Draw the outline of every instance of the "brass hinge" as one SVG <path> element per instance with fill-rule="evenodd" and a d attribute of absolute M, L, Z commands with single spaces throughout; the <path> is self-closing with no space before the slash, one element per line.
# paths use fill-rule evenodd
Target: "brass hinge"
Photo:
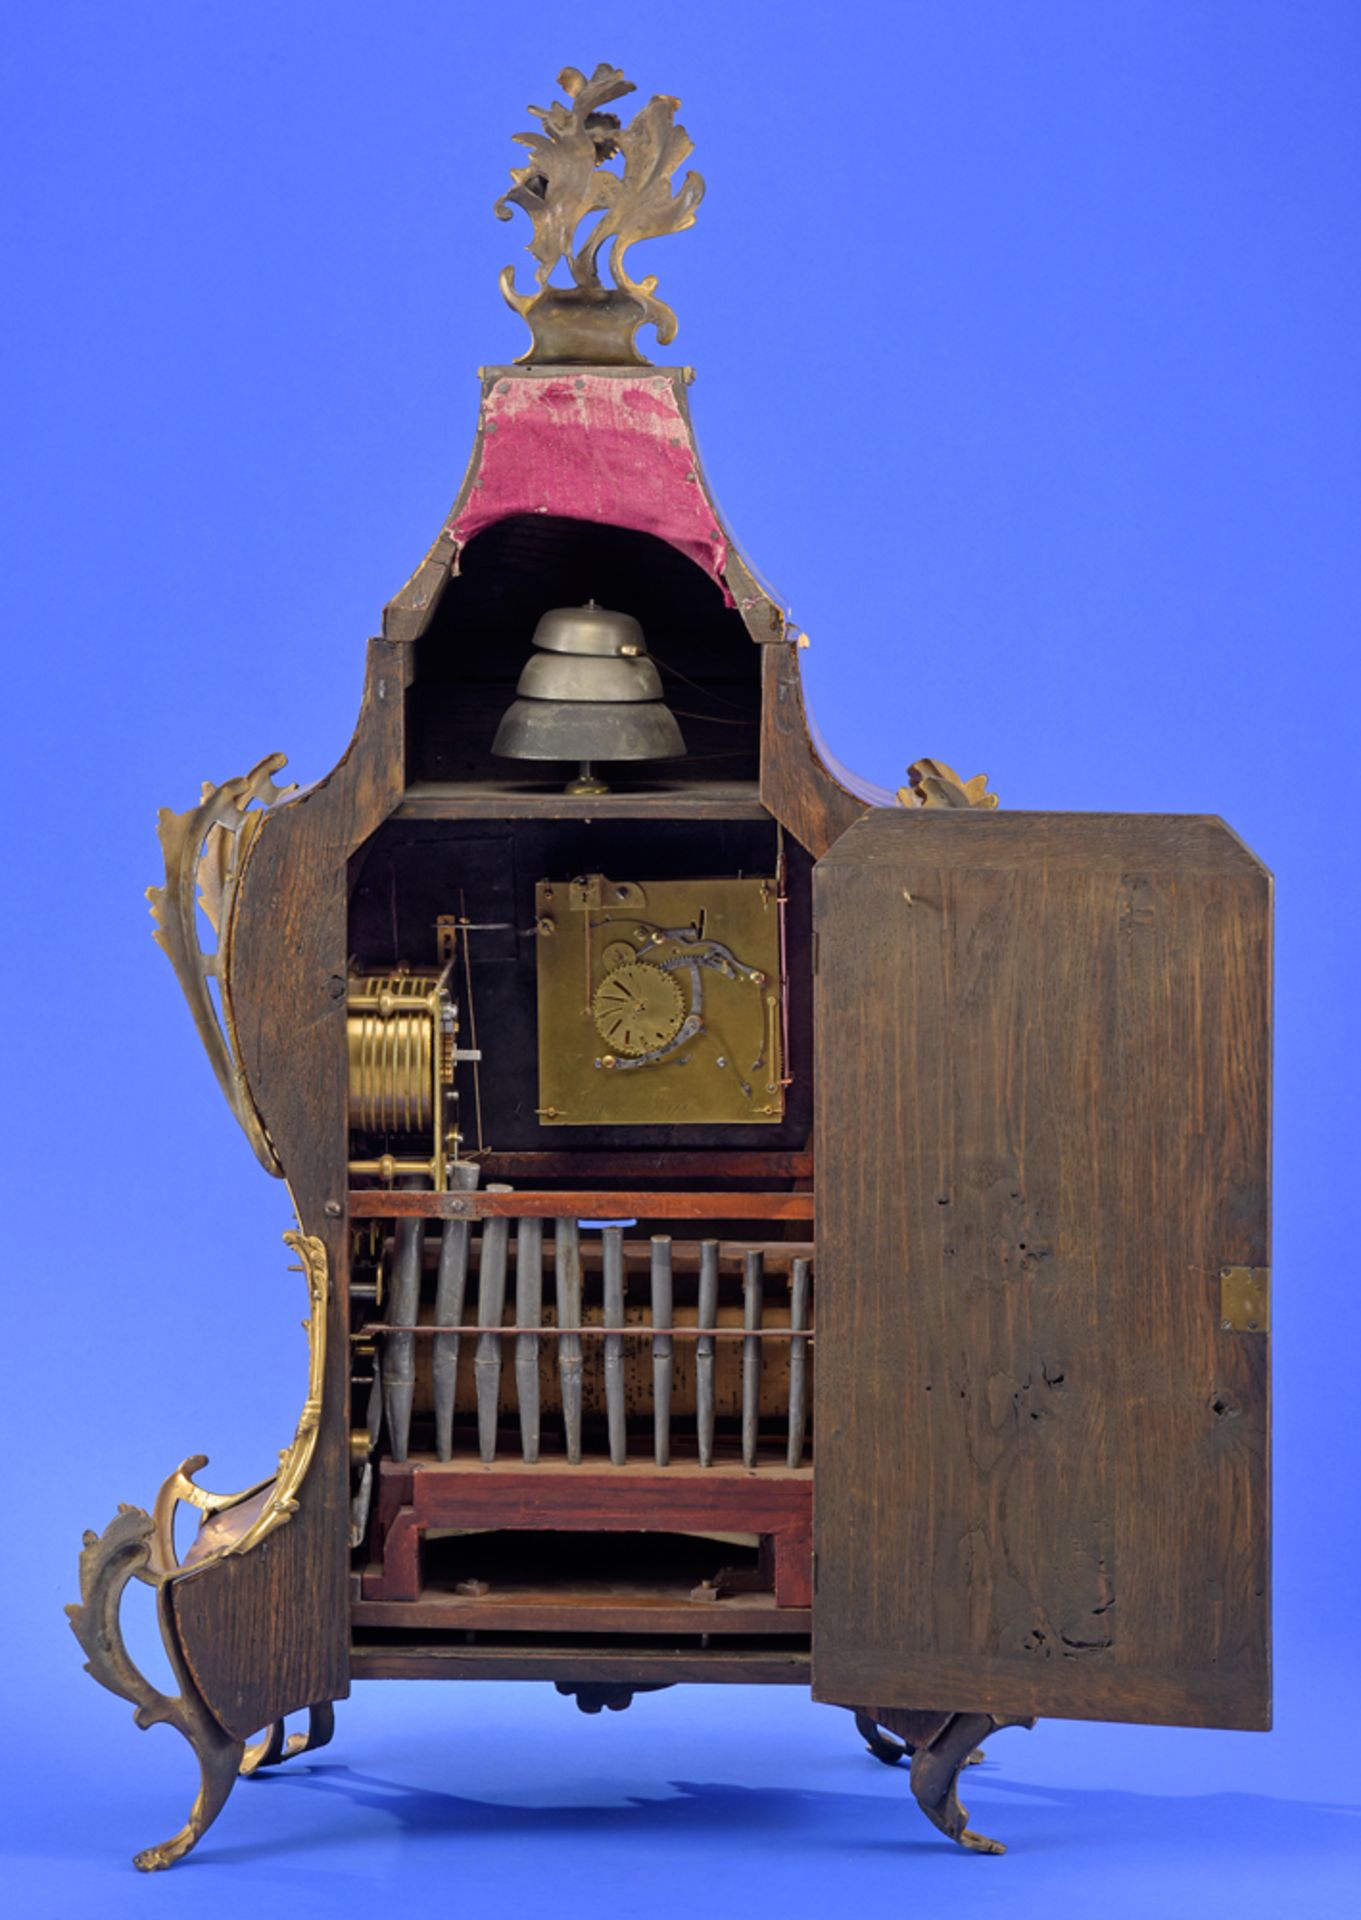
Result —
<path fill-rule="evenodd" d="M 1223 1266 L 1220 1270 L 1220 1323 L 1222 1330 L 1237 1332 L 1267 1332 L 1270 1324 L 1270 1271 L 1269 1267 Z"/>

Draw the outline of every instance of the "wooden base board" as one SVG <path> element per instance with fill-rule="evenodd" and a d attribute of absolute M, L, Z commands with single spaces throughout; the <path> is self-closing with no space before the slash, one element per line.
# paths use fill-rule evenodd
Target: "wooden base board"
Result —
<path fill-rule="evenodd" d="M 715 1650 L 617 1651 L 585 1652 L 580 1649 L 536 1646 L 480 1648 L 427 1643 L 375 1646 L 360 1639 L 350 1649 L 352 1679 L 532 1680 L 568 1684 L 606 1682 L 642 1688 L 682 1684 L 810 1684 L 810 1660 L 805 1650 L 777 1648 L 721 1653 Z"/>

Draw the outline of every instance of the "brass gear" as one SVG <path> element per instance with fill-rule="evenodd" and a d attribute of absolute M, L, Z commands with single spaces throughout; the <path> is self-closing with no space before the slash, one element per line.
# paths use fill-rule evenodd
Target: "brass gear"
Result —
<path fill-rule="evenodd" d="M 601 983 L 594 996 L 592 1010 L 598 1030 L 614 1052 L 634 1057 L 650 1053 L 674 1039 L 684 1021 L 684 1002 L 680 986 L 671 975 L 650 962 L 635 961 L 615 968 Z"/>
<path fill-rule="evenodd" d="M 605 947 L 601 955 L 601 963 L 605 973 L 609 974 L 624 965 L 633 963 L 637 957 L 636 949 L 626 941 L 620 940 L 612 942 Z"/>

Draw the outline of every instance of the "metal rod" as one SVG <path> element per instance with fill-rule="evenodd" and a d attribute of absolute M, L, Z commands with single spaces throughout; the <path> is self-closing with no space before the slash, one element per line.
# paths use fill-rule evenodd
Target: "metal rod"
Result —
<path fill-rule="evenodd" d="M 670 1462 L 672 1388 L 673 1384 L 673 1343 L 670 1332 L 673 1318 L 672 1243 L 669 1235 L 652 1236 L 650 1275 L 654 1409 L 654 1455 L 656 1466 L 666 1467 Z"/>
<path fill-rule="evenodd" d="M 793 1258 L 812 1258 L 814 1248 L 811 1240 L 768 1241 L 748 1238 L 720 1241 L 720 1272 L 731 1271 L 740 1276 L 746 1252 L 757 1246 L 764 1252 L 766 1277 L 788 1276 Z M 672 1269 L 677 1276 L 698 1273 L 700 1242 L 696 1239 L 672 1238 Z M 626 1233 L 624 1248 L 626 1271 L 650 1258 L 650 1241 L 647 1237 L 635 1238 Z M 582 1246 L 582 1272 L 587 1278 L 601 1267 L 600 1243 L 589 1238 Z M 426 1242 L 425 1265 L 431 1273 L 438 1265 L 439 1240 L 430 1236 Z M 362 1292 L 363 1282 L 351 1286 L 352 1297 L 373 1298 L 372 1291 Z M 545 1267 L 553 1262 L 551 1236 L 545 1241 Z M 576 1196 L 564 1194 L 559 1197 L 563 1203 Z M 545 1234 L 552 1222 L 545 1221 Z M 386 1225 L 391 1229 L 391 1215 Z"/>
<path fill-rule="evenodd" d="M 428 1181 L 434 1177 L 437 1163 L 431 1159 L 397 1157 L 384 1160 L 353 1160 L 347 1163 L 350 1173 L 369 1176 L 402 1177 L 420 1176 Z M 366 1217 L 394 1217 L 395 1210 L 385 1205 L 382 1209 L 373 1209 Z M 427 1214 L 437 1210 L 419 1205 L 405 1208 L 408 1213 Z M 391 1202 L 396 1196 L 396 1190 L 384 1188 L 380 1194 L 384 1202 Z"/>
<path fill-rule="evenodd" d="M 395 1230 L 391 1296 L 394 1330 L 384 1338 L 381 1372 L 390 1449 L 394 1461 L 404 1462 L 408 1455 L 415 1380 L 415 1339 L 413 1331 L 418 1318 L 424 1224 L 418 1217 L 400 1220 Z"/>
<path fill-rule="evenodd" d="M 412 1328 L 404 1328 L 388 1322 L 366 1322 L 363 1327 L 351 1332 L 351 1342 L 396 1332 L 410 1332 L 414 1338 L 448 1335 L 477 1336 L 518 1339 L 519 1329 L 513 1325 L 485 1325 L 475 1322 L 448 1325 L 425 1323 Z M 816 1337 L 813 1331 L 799 1332 L 787 1326 L 763 1326 L 752 1331 L 740 1326 L 721 1326 L 704 1329 L 690 1325 L 673 1325 L 669 1330 L 672 1340 L 711 1340 L 800 1341 L 813 1345 Z M 618 1325 L 591 1323 L 574 1329 L 579 1338 L 616 1338 L 622 1340 L 651 1340 L 652 1325 L 635 1323 Z"/>
<path fill-rule="evenodd" d="M 742 1364 L 742 1453 L 744 1466 L 750 1469 L 756 1467 L 760 1400 L 761 1346 L 759 1338 L 748 1337 L 744 1340 Z M 758 1250 L 747 1253 L 744 1263 L 743 1287 L 744 1326 L 749 1336 L 758 1330 L 761 1322 L 764 1275 L 763 1257 Z"/>
<path fill-rule="evenodd" d="M 464 1315 L 470 1229 L 468 1221 L 449 1220 L 444 1226 L 439 1252 L 439 1262 L 434 1313 L 437 1326 L 458 1326 Z M 457 1332 L 436 1334 L 432 1354 L 436 1447 L 437 1457 L 444 1462 L 452 1457 L 452 1436 L 460 1336 Z M 454 1191 L 468 1191 L 476 1188 L 480 1170 L 475 1162 L 457 1162 L 451 1170 L 451 1184 Z"/>
<path fill-rule="evenodd" d="M 807 1409 L 807 1338 L 795 1338 L 790 1345 L 790 1363 L 787 1464 L 792 1470 L 801 1464 L 804 1445 Z M 808 1315 L 810 1262 L 806 1258 L 795 1259 L 792 1265 L 790 1327 L 791 1333 L 802 1334 L 807 1327 Z"/>
<path fill-rule="evenodd" d="M 604 1378 L 610 1463 L 617 1465 L 625 1464 L 627 1456 L 624 1359 L 623 1339 L 613 1333 L 604 1340 Z M 604 1319 L 607 1325 L 616 1326 L 622 1324 L 624 1291 L 623 1228 L 608 1225 L 602 1230 Z"/>
<path fill-rule="evenodd" d="M 508 1223 L 504 1216 L 485 1221 L 480 1244 L 478 1319 L 482 1327 L 490 1329 L 479 1336 L 474 1365 L 477 1405 L 480 1459 L 489 1463 L 496 1458 L 497 1426 L 501 1363 L 501 1341 L 499 1336 L 505 1305 L 508 1234 Z"/>
<path fill-rule="evenodd" d="M 557 1318 L 560 1331 L 558 1344 L 561 1391 L 567 1457 L 570 1464 L 577 1465 L 581 1460 L 582 1382 L 583 1369 L 581 1337 L 575 1330 L 581 1326 L 582 1298 L 582 1276 L 579 1228 L 576 1219 L 558 1218 L 555 1227 L 555 1281 Z"/>
<path fill-rule="evenodd" d="M 540 1445 L 539 1328 L 542 1311 L 542 1220 L 525 1218 L 518 1223 L 516 1249 L 516 1322 L 518 1331 L 515 1366 L 523 1461 L 531 1464 L 538 1461 Z"/>
<path fill-rule="evenodd" d="M 713 1333 L 702 1330 L 714 1328 L 716 1324 L 719 1268 L 719 1243 L 715 1239 L 701 1242 L 697 1310 L 700 1333 L 696 1346 L 696 1398 L 698 1450 L 701 1467 L 712 1466 L 715 1417 L 715 1346 Z"/>

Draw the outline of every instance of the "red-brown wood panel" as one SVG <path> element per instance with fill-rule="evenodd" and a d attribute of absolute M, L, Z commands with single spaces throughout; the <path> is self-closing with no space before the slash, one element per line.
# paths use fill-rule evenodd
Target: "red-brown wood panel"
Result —
<path fill-rule="evenodd" d="M 209 1706 L 228 1730 L 242 1738 L 291 1711 L 349 1692 L 348 1224 L 342 1212 L 347 1183 L 345 995 L 348 857 L 391 811 L 401 793 L 407 649 L 388 642 L 370 642 L 364 699 L 352 744 L 331 775 L 268 814 L 240 881 L 231 983 L 240 1051 L 250 1090 L 282 1163 L 302 1228 L 326 1243 L 330 1277 L 325 1376 L 317 1444 L 292 1518 L 256 1548 L 199 1566 L 171 1584 L 169 1603 L 184 1655 Z M 298 1353 L 300 1394 L 305 1378 L 305 1354 Z"/>
<path fill-rule="evenodd" d="M 850 828 L 815 868 L 818 1318 L 814 1693 L 834 1702 L 1245 1727 L 1269 1725 L 1268 1334 L 1221 1327 L 1220 1268 L 1268 1264 L 1270 875 L 1219 820 L 1200 818 L 962 812 L 875 813 Z"/>

